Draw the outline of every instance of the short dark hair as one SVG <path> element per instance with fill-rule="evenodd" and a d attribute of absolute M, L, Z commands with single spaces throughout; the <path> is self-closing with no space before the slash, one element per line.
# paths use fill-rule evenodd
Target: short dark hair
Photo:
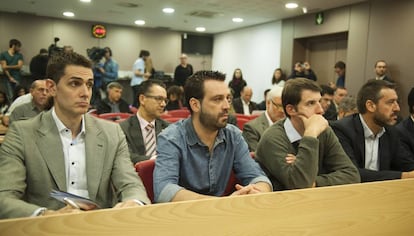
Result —
<path fill-rule="evenodd" d="M 374 65 L 374 68 L 376 68 L 376 67 L 379 62 L 383 62 L 383 63 L 387 64 L 385 60 L 377 60 Z"/>
<path fill-rule="evenodd" d="M 123 89 L 123 86 L 119 83 L 115 81 L 112 82 L 111 82 L 107 85 L 107 89 L 108 91 L 113 88 Z"/>
<path fill-rule="evenodd" d="M 16 46 L 21 47 L 21 45 L 22 45 L 20 41 L 16 39 L 11 39 L 9 42 L 9 48 L 12 48 L 10 47 Z"/>
<path fill-rule="evenodd" d="M 110 47 L 105 47 L 104 50 L 109 52 L 109 54 L 112 58 L 112 49 L 111 51 Z"/>
<path fill-rule="evenodd" d="M 367 112 L 366 106 L 365 105 L 368 100 L 372 100 L 376 105 L 381 97 L 382 97 L 381 92 L 382 89 L 386 88 L 395 90 L 395 85 L 387 81 L 381 80 L 377 80 L 374 79 L 370 80 L 362 86 L 358 93 L 357 98 L 357 105 L 359 113 L 364 114 Z"/>
<path fill-rule="evenodd" d="M 48 50 L 44 48 L 42 48 L 41 50 L 40 48 L 39 54 L 44 54 L 48 53 Z"/>
<path fill-rule="evenodd" d="M 409 93 L 408 98 L 409 112 L 412 114 L 414 114 L 414 86 Z"/>
<path fill-rule="evenodd" d="M 140 95 L 144 95 L 148 94 L 148 93 L 153 86 L 157 85 L 162 87 L 165 89 L 166 87 L 164 83 L 162 81 L 154 79 L 150 79 L 142 82 L 138 87 L 137 97 L 133 99 L 137 99 L 138 101 L 138 107 L 140 106 L 139 97 Z"/>
<path fill-rule="evenodd" d="M 282 92 L 282 102 L 284 111 L 286 115 L 286 116 L 290 118 L 286 110 L 286 106 L 290 104 L 296 107 L 300 102 L 301 100 L 302 91 L 305 90 L 309 90 L 317 92 L 321 92 L 321 87 L 314 81 L 310 80 L 306 78 L 295 78 L 297 79 L 292 79 L 287 81 L 284 88 Z"/>
<path fill-rule="evenodd" d="M 92 65 L 91 61 L 82 55 L 78 54 L 74 52 L 67 53 L 61 52 L 57 52 L 59 53 L 54 53 L 49 60 L 47 66 L 46 73 L 46 77 L 53 80 L 57 85 L 60 80 L 60 78 L 64 75 L 66 67 L 66 66 L 71 65 L 80 66 L 92 69 Z"/>
<path fill-rule="evenodd" d="M 325 94 L 332 95 L 333 97 L 335 90 L 333 88 L 327 85 L 323 84 L 324 85 L 320 85 L 321 89 L 321 96 L 324 96 Z"/>
<path fill-rule="evenodd" d="M 141 50 L 139 54 L 140 59 L 141 58 L 145 56 L 147 57 L 150 56 L 150 52 L 146 50 Z"/>
<path fill-rule="evenodd" d="M 204 82 L 208 80 L 224 81 L 225 79 L 225 74 L 217 71 L 206 71 L 202 70 L 204 71 L 198 71 L 188 78 L 185 84 L 184 88 L 186 104 L 190 104 L 189 102 L 191 98 L 193 98 L 197 99 L 201 102 L 204 97 L 205 93 L 204 88 Z M 190 105 L 190 110 L 191 114 L 193 112 Z"/>
<path fill-rule="evenodd" d="M 334 68 L 345 69 L 346 68 L 346 64 L 342 61 L 338 61 L 337 63 L 336 61 Z"/>

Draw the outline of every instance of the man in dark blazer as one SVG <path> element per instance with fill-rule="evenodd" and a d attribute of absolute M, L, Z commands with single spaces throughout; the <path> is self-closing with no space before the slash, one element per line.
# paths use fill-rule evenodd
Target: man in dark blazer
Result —
<path fill-rule="evenodd" d="M 124 134 L 117 124 L 93 117 L 86 113 L 89 107 L 93 84 L 92 64 L 87 58 L 75 53 L 62 53 L 51 56 L 47 70 L 47 77 L 46 84 L 54 102 L 53 106 L 50 111 L 44 112 L 32 119 L 14 122 L 9 129 L 0 150 L 0 218 L 25 217 L 68 213 L 81 211 L 50 197 L 51 190 L 60 190 L 91 199 L 102 208 L 138 206 L 139 200 L 150 204 L 143 184 L 131 164 Z"/>
<path fill-rule="evenodd" d="M 128 143 L 131 159 L 134 164 L 141 161 L 156 158 L 156 154 L 148 157 L 148 151 L 145 144 L 146 142 L 144 137 L 147 137 L 147 131 L 145 128 L 148 124 L 152 124 L 155 131 L 154 135 L 155 141 L 157 135 L 170 124 L 159 117 L 164 111 L 165 107 L 168 102 L 165 86 L 163 83 L 156 80 L 146 80 L 139 85 L 138 96 L 138 100 L 139 108 L 137 114 L 120 123 L 121 128 L 125 134 Z"/>
<path fill-rule="evenodd" d="M 374 66 L 376 75 L 375 79 L 379 80 L 383 80 L 387 81 L 391 83 L 395 83 L 387 74 L 387 64 L 385 60 L 377 60 Z"/>
<path fill-rule="evenodd" d="M 400 135 L 400 138 L 403 148 L 408 151 L 414 155 L 414 88 L 412 88 L 408 96 L 408 101 L 410 116 L 408 117 L 397 125 L 396 127 Z"/>
<path fill-rule="evenodd" d="M 256 103 L 251 101 L 252 95 L 253 94 L 252 89 L 251 87 L 245 86 L 242 90 L 240 94 L 241 95 L 239 98 L 235 98 L 233 101 L 233 107 L 235 112 L 240 114 L 251 115 L 253 110 L 255 110 L 258 108 L 257 107 Z M 248 111 L 247 109 L 248 106 Z"/>
<path fill-rule="evenodd" d="M 358 94 L 357 102 L 359 113 L 344 118 L 336 122 L 332 122 L 332 127 L 341 143 L 345 151 L 358 168 L 361 176 L 361 181 L 364 182 L 414 177 L 414 163 L 413 156 L 402 149 L 395 127 L 390 127 L 397 122 L 397 115 L 400 109 L 398 103 L 398 98 L 394 85 L 386 81 L 380 80 L 370 80 L 361 88 Z"/>
<path fill-rule="evenodd" d="M 101 101 L 100 102 L 97 107 L 97 114 L 112 113 L 131 113 L 129 106 L 129 105 L 122 97 L 123 86 L 120 83 L 116 82 L 112 82 L 107 85 L 107 97 Z"/>
<path fill-rule="evenodd" d="M 261 114 L 260 116 L 255 119 L 248 122 L 244 125 L 242 134 L 248 145 L 250 152 L 255 152 L 259 141 L 261 137 L 265 130 L 277 121 L 285 117 L 285 116 L 281 99 L 283 87 L 276 86 L 269 91 L 266 96 L 266 111 Z"/>

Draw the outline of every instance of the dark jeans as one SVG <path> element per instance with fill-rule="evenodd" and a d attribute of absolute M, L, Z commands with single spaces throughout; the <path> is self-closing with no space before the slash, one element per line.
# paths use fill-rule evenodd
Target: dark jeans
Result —
<path fill-rule="evenodd" d="M 136 85 L 131 87 L 133 92 L 133 103 L 132 103 L 134 107 L 138 108 L 138 99 L 139 85 Z"/>

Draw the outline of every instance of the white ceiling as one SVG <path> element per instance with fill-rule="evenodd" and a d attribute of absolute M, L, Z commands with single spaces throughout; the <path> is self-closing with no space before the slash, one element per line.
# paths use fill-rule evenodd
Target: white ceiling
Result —
<path fill-rule="evenodd" d="M 78 20 L 91 21 L 97 23 L 107 23 L 140 27 L 155 28 L 164 28 L 176 31 L 189 32 L 195 32 L 196 26 L 202 26 L 206 28 L 205 33 L 210 33 L 212 34 L 249 26 L 283 19 L 292 17 L 302 15 L 302 6 L 308 9 L 308 14 L 325 10 L 367 1 L 368 0 L 164 0 L 92 0 L 91 3 L 83 3 L 78 0 L 1 0 L 1 6 L 0 11 L 18 13 L 16 12 L 59 18 L 66 18 L 61 14 L 65 11 L 71 11 L 75 13 L 75 17 L 70 19 Z M 287 9 L 283 6 L 289 1 L 299 3 L 298 9 Z M 171 7 L 175 9 L 174 14 L 167 15 L 162 12 L 163 7 Z M 139 19 L 146 20 L 145 26 L 135 26 L 134 21 Z M 210 14 L 211 17 L 190 16 L 190 13 L 195 13 Z M 245 20 L 241 23 L 233 23 L 231 19 L 235 17 L 240 17 Z M 134 5 L 137 7 L 126 7 L 122 5 Z"/>

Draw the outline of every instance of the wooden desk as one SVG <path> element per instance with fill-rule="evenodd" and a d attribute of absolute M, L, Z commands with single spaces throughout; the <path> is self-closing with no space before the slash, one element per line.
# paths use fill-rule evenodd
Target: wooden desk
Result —
<path fill-rule="evenodd" d="M 328 235 L 332 236 L 349 235 L 355 236 L 360 235 L 414 235 L 414 225 L 414 179 L 381 182 L 278 192 L 245 196 L 203 200 L 151 205 L 137 208 L 119 209 L 110 209 L 65 215 L 6 220 L 0 221 L 0 231 L 2 236 L 36 235 L 146 235 L 150 236 L 163 235 L 255 235 L 305 235 L 309 236 L 318 235 Z"/>

